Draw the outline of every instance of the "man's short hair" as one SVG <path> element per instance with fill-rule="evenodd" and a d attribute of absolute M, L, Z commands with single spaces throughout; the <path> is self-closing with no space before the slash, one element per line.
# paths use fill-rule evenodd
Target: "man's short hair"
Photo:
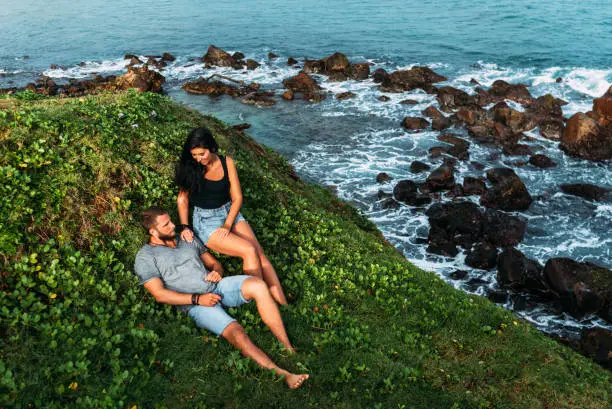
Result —
<path fill-rule="evenodd" d="M 166 210 L 159 208 L 155 207 L 151 207 L 146 209 L 142 212 L 141 221 L 142 226 L 148 234 L 151 227 L 155 226 L 157 218 L 162 215 L 169 214 Z"/>

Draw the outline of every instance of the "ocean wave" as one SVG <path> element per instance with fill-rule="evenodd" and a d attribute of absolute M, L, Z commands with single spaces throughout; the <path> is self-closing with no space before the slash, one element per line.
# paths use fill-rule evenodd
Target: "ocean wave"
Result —
<path fill-rule="evenodd" d="M 88 77 L 95 74 L 106 75 L 114 73 L 124 72 L 130 60 L 121 59 L 108 60 L 100 62 L 94 61 L 86 61 L 83 66 L 64 67 L 60 67 L 52 69 L 50 68 L 44 71 L 43 74 L 51 78 L 75 78 L 79 79 Z"/>

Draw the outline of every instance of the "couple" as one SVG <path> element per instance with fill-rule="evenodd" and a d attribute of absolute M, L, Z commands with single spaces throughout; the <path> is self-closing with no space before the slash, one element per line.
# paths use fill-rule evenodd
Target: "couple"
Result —
<path fill-rule="evenodd" d="M 308 374 L 294 374 L 279 367 L 251 341 L 239 324 L 223 310 L 222 305 L 233 308 L 255 299 L 261 318 L 275 336 L 290 353 L 296 352 L 288 339 L 276 302 L 285 305 L 286 300 L 274 269 L 262 250 L 253 232 L 239 212 L 242 202 L 242 196 L 235 166 L 231 159 L 216 154 L 218 147 L 210 132 L 204 128 L 197 128 L 191 132 L 185 144 L 177 172 L 177 179 L 180 189 L 178 204 L 179 215 L 183 228 L 178 238 L 175 232 L 175 227 L 166 211 L 155 208 L 146 209 L 143 213 L 141 221 L 150 238 L 137 254 L 134 267 L 142 285 L 153 295 L 157 302 L 176 305 L 193 319 L 197 326 L 222 336 L 243 353 L 264 368 L 273 370 L 284 377 L 289 388 L 299 388 L 307 378 Z M 221 253 L 243 258 L 245 275 L 222 278 L 223 267 L 208 251 L 208 247 Z M 194 206 L 193 219 L 193 230 L 187 225 L 190 204 Z"/>

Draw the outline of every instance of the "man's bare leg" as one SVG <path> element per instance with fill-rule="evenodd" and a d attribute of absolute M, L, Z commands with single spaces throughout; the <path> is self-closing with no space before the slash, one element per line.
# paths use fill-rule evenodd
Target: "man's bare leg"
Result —
<path fill-rule="evenodd" d="M 254 299 L 256 303 L 260 315 L 265 324 L 269 327 L 274 336 L 280 341 L 289 352 L 296 353 L 290 342 L 282 321 L 278 307 L 272 296 L 266 283 L 261 279 L 254 277 L 249 277 L 244 282 L 241 288 L 242 295 L 247 300 Z"/>
<path fill-rule="evenodd" d="M 289 388 L 294 389 L 298 388 L 309 378 L 309 374 L 294 374 L 279 367 L 260 349 L 255 345 L 244 331 L 243 327 L 236 322 L 232 322 L 223 331 L 222 336 L 226 339 L 244 355 L 254 360 L 257 364 L 266 369 L 272 369 L 278 374 L 283 376 Z"/>

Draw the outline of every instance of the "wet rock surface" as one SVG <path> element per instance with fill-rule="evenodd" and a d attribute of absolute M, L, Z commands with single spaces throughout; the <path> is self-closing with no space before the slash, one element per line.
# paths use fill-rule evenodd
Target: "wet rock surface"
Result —
<path fill-rule="evenodd" d="M 524 210 L 528 209 L 533 200 L 526 188 L 524 184 L 512 169 L 508 168 L 494 168 L 486 172 L 487 178 L 492 185 L 481 199 L 481 204 L 488 207 L 509 211 L 520 210 Z"/>
<path fill-rule="evenodd" d="M 582 197 L 589 200 L 594 201 L 601 201 L 606 199 L 610 197 L 612 193 L 610 189 L 602 188 L 594 185 L 588 184 L 563 184 L 559 186 L 563 192 L 572 195 Z"/>

